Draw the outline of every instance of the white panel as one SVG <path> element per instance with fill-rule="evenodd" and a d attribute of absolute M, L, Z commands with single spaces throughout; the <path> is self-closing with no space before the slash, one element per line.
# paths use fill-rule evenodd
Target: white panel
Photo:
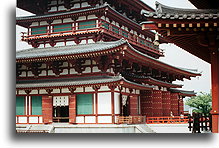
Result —
<path fill-rule="evenodd" d="M 41 21 L 40 24 L 41 25 L 47 25 L 49 24 L 45 21 Z"/>
<path fill-rule="evenodd" d="M 88 5 L 89 7 L 88 2 L 83 2 L 82 5 L 82 7 L 88 7 Z"/>
<path fill-rule="evenodd" d="M 98 116 L 98 123 L 112 123 L 112 116 Z"/>
<path fill-rule="evenodd" d="M 46 90 L 42 89 L 44 90 L 40 90 L 39 93 L 42 94 L 47 94 Z"/>
<path fill-rule="evenodd" d="M 62 91 L 62 93 L 69 93 L 70 92 L 68 88 L 63 88 Z"/>
<path fill-rule="evenodd" d="M 115 114 L 120 114 L 120 94 L 115 92 L 114 95 L 114 110 Z"/>
<path fill-rule="evenodd" d="M 98 93 L 98 114 L 109 114 L 113 113 L 111 111 L 111 92 L 107 92 L 109 93 Z"/>
<path fill-rule="evenodd" d="M 91 73 L 91 68 L 90 67 L 86 67 L 85 69 L 86 70 L 81 73 Z"/>
<path fill-rule="evenodd" d="M 68 69 L 64 69 L 62 73 L 59 75 L 67 75 L 68 73 Z"/>
<path fill-rule="evenodd" d="M 33 90 L 29 93 L 32 94 L 38 94 L 38 90 Z"/>
<path fill-rule="evenodd" d="M 99 18 L 94 15 L 88 15 L 88 19 L 94 19 Z"/>
<path fill-rule="evenodd" d="M 60 89 L 53 89 L 52 93 L 60 93 Z"/>
<path fill-rule="evenodd" d="M 83 40 L 79 43 L 82 44 L 86 44 L 87 43 L 86 40 Z"/>
<path fill-rule="evenodd" d="M 39 123 L 43 123 L 43 118 L 41 117 L 39 117 Z"/>
<path fill-rule="evenodd" d="M 110 91 L 109 87 L 107 86 L 101 86 L 99 90 L 100 91 Z"/>
<path fill-rule="evenodd" d="M 91 65 L 91 60 L 86 60 L 84 64 L 81 65 Z"/>
<path fill-rule="evenodd" d="M 67 19 L 63 19 L 63 23 L 72 22 L 74 21 L 70 18 L 65 18 Z"/>
<path fill-rule="evenodd" d="M 61 10 L 68 10 L 63 6 L 59 6 L 58 8 L 59 12 Z"/>
<path fill-rule="evenodd" d="M 75 45 L 77 44 L 73 41 L 68 41 L 67 40 L 66 45 Z"/>
<path fill-rule="evenodd" d="M 38 75 L 40 76 L 46 76 L 46 70 L 44 70 L 41 72 L 42 73 Z"/>
<path fill-rule="evenodd" d="M 76 117 L 76 123 L 84 123 L 84 117 L 83 116 L 80 116 Z"/>
<path fill-rule="evenodd" d="M 48 73 L 48 75 L 55 75 L 55 72 L 54 74 L 52 70 L 49 70 Z"/>
<path fill-rule="evenodd" d="M 18 123 L 27 123 L 27 117 L 19 117 L 18 119 Z"/>
<path fill-rule="evenodd" d="M 54 96 L 53 99 L 53 106 L 68 106 L 69 104 L 69 100 L 68 96 Z"/>
<path fill-rule="evenodd" d="M 74 70 L 76 69 L 70 69 L 70 74 L 76 74 L 79 73 Z"/>
<path fill-rule="evenodd" d="M 37 22 L 33 22 L 30 26 L 30 27 L 34 26 L 38 26 L 40 24 Z"/>
<path fill-rule="evenodd" d="M 76 88 L 75 92 L 83 92 L 83 88 L 81 86 L 80 88 Z"/>
<path fill-rule="evenodd" d="M 18 94 L 22 95 L 23 94 L 27 95 L 26 94 L 24 90 L 19 90 Z"/>
<path fill-rule="evenodd" d="M 52 12 L 57 11 L 57 7 L 51 7 L 51 9 L 47 12 Z"/>
<path fill-rule="evenodd" d="M 92 87 L 85 87 L 85 92 L 93 92 L 94 91 Z"/>
<path fill-rule="evenodd" d="M 29 123 L 38 123 L 38 117 L 29 117 Z"/>
<path fill-rule="evenodd" d="M 20 76 L 21 77 L 26 77 L 26 72 L 23 71 Z"/>
<path fill-rule="evenodd" d="M 100 71 L 96 65 L 94 68 L 93 66 L 93 72 L 99 72 Z"/>
<path fill-rule="evenodd" d="M 94 110 L 94 114 L 96 114 L 96 94 L 94 92 L 93 96 L 93 100 Z"/>
<path fill-rule="evenodd" d="M 62 23 L 62 20 L 60 18 L 59 20 L 55 20 L 51 23 L 53 24 L 57 24 Z"/>
<path fill-rule="evenodd" d="M 33 76 L 34 76 L 32 72 L 33 71 L 28 71 L 28 77 Z"/>
<path fill-rule="evenodd" d="M 76 3 L 76 5 L 75 3 L 73 8 L 80 8 L 80 3 Z"/>
<path fill-rule="evenodd" d="M 94 39 L 88 39 L 88 43 L 96 43 L 92 40 Z"/>
<path fill-rule="evenodd" d="M 65 46 L 65 43 L 63 42 L 60 42 L 56 43 L 56 46 Z"/>
<path fill-rule="evenodd" d="M 85 119 L 85 123 L 96 123 L 96 119 L 95 116 L 86 116 Z"/>
<path fill-rule="evenodd" d="M 136 90 L 136 94 L 140 94 L 140 90 Z"/>
<path fill-rule="evenodd" d="M 86 20 L 86 16 L 82 16 L 78 18 L 78 22 L 80 20 Z"/>

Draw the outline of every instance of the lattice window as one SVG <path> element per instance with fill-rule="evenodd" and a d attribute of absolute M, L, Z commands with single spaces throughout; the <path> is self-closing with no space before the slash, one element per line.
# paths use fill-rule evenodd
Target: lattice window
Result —
<path fill-rule="evenodd" d="M 77 97 L 77 114 L 80 115 L 89 114 L 93 114 L 93 94 L 78 94 Z"/>
<path fill-rule="evenodd" d="M 30 98 L 32 98 L 31 102 L 32 106 L 32 115 L 42 115 L 42 96 L 33 96 Z"/>
<path fill-rule="evenodd" d="M 79 22 L 78 25 L 79 25 L 78 29 L 84 29 L 95 28 L 96 26 L 96 20 L 91 20 L 93 21 L 89 21 Z"/>
<path fill-rule="evenodd" d="M 47 27 L 45 26 L 43 27 L 37 27 L 31 28 L 31 33 L 32 35 L 43 34 L 47 33 Z"/>
<path fill-rule="evenodd" d="M 17 96 L 16 99 L 16 115 L 25 115 L 25 97 L 21 96 Z"/>
<path fill-rule="evenodd" d="M 57 32 L 68 31 L 72 30 L 72 24 L 64 24 L 60 25 L 54 25 L 53 28 L 53 32 Z"/>

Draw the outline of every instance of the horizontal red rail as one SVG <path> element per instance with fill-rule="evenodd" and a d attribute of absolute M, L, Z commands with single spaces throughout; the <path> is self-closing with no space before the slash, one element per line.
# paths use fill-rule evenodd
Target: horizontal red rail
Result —
<path fill-rule="evenodd" d="M 183 117 L 179 116 L 174 116 L 176 117 L 147 117 L 146 119 L 146 123 L 149 124 L 187 124 L 189 120 L 187 116 Z"/>

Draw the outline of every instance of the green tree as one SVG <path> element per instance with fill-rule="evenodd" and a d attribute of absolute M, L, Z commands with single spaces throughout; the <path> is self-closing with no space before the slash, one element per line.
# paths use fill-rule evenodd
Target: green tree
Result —
<path fill-rule="evenodd" d="M 205 93 L 201 92 L 201 94 L 190 98 L 190 99 L 187 100 L 185 104 L 191 107 L 192 107 L 196 108 L 192 111 L 194 112 L 207 114 L 210 113 L 210 112 L 212 108 L 212 95 L 209 93 Z"/>

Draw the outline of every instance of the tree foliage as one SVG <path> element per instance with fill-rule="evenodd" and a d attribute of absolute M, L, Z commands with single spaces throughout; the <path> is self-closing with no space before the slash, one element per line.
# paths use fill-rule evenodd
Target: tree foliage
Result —
<path fill-rule="evenodd" d="M 190 99 L 187 100 L 185 104 L 191 107 L 192 107 L 196 108 L 192 111 L 194 112 L 207 114 L 210 113 L 210 112 L 212 108 L 212 95 L 209 93 L 205 93 L 201 92 L 201 94 L 190 98 Z"/>

